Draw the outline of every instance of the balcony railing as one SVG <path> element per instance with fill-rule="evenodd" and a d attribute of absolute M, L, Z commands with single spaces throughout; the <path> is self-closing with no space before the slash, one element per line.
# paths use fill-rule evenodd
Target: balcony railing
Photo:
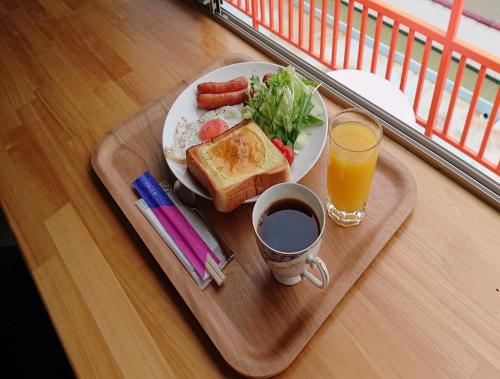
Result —
<path fill-rule="evenodd" d="M 489 144 L 500 104 L 500 88 L 496 88 L 496 92 L 488 106 L 488 119 L 476 148 L 468 147 L 467 140 L 485 79 L 496 84 L 500 75 L 500 59 L 457 38 L 457 32 L 465 0 L 454 0 L 447 29 L 443 30 L 387 4 L 372 0 L 336 0 L 330 1 L 278 0 L 225 0 L 231 5 L 250 18 L 252 27 L 257 30 L 261 27 L 280 37 L 290 45 L 311 57 L 320 64 L 330 69 L 353 68 L 362 69 L 365 46 L 371 46 L 372 53 L 369 71 L 381 73 L 378 69 L 380 50 L 385 47 L 387 59 L 384 75 L 386 79 L 399 82 L 399 88 L 406 94 L 408 75 L 414 56 L 415 41 L 424 45 L 419 64 L 420 69 L 413 99 L 413 105 L 417 122 L 427 137 L 436 136 L 479 163 L 494 174 L 500 175 L 500 159 L 492 161 L 484 157 Z M 463 126 L 459 132 L 459 139 L 449 133 L 465 69 L 475 71 L 477 77 L 468 98 L 468 109 Z M 430 108 L 425 117 L 420 112 L 423 87 L 428 73 L 429 56 L 438 51 L 439 58 Z M 443 122 L 438 125 L 438 114 L 447 85 L 451 93 Z M 387 47 L 381 41 L 382 29 L 388 25 L 391 29 L 390 40 Z M 339 60 L 339 30 L 346 34 L 342 53 Z M 399 78 L 394 78 L 394 64 L 396 60 L 403 64 Z M 397 51 L 398 37 L 405 35 L 404 52 Z M 357 56 L 352 59 L 351 49 L 356 40 L 352 38 L 355 33 L 357 39 Z M 353 21 L 355 12 L 361 13 L 358 29 L 354 28 Z M 341 7 L 347 7 L 347 13 L 341 21 Z M 454 74 L 449 77 L 451 64 L 457 67 Z M 374 22 L 376 27 L 367 27 Z M 331 45 L 326 43 L 331 39 Z"/>

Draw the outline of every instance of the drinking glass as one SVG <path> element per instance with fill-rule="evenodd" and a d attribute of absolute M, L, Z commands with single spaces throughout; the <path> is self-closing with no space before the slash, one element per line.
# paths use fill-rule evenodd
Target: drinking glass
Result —
<path fill-rule="evenodd" d="M 327 175 L 328 196 L 327 207 L 328 214 L 338 225 L 345 226 L 359 225 L 365 214 L 365 206 L 370 190 L 379 150 L 380 142 L 383 134 L 382 128 L 376 119 L 367 112 L 353 108 L 342 111 L 333 117 L 329 128 L 328 137 L 329 149 Z"/>

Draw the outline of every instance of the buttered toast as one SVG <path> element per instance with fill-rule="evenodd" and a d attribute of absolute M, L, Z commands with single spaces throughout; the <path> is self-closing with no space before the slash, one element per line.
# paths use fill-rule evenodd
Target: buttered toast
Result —
<path fill-rule="evenodd" d="M 257 124 L 249 119 L 244 121 L 208 142 L 191 147 L 186 151 L 187 168 L 196 179 L 205 187 L 212 197 L 216 209 L 222 212 L 229 212 L 246 200 L 262 192 L 272 185 L 290 180 L 290 170 L 287 160 L 279 150 L 275 147 Z"/>

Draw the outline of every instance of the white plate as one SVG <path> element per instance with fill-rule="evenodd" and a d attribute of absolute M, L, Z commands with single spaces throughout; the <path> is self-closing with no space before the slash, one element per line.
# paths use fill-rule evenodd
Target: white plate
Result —
<path fill-rule="evenodd" d="M 223 82 L 242 75 L 249 78 L 252 73 L 257 73 L 261 79 L 268 72 L 274 73 L 280 65 L 264 62 L 245 62 L 222 67 L 207 74 L 195 81 L 182 92 L 173 104 L 165 120 L 163 131 L 163 149 L 172 145 L 176 126 L 181 117 L 185 117 L 189 122 L 197 119 L 207 111 L 198 108 L 196 103 L 197 85 L 202 82 L 212 81 Z M 308 145 L 296 155 L 291 168 L 291 182 L 296 182 L 306 175 L 317 161 L 325 145 L 328 127 L 328 120 L 326 107 L 320 95 L 317 91 L 313 99 L 315 106 L 315 110 L 324 121 L 323 125 L 315 126 L 309 128 L 310 137 Z M 208 192 L 204 189 L 188 171 L 186 165 L 166 158 L 168 165 L 173 173 L 182 184 L 200 196 L 210 199 Z M 257 200 L 258 196 L 246 201 L 253 202 Z"/>

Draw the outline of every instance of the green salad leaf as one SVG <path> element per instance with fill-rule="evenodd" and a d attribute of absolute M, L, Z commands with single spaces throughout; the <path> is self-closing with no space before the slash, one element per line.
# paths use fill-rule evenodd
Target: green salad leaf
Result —
<path fill-rule="evenodd" d="M 314 92 L 318 89 L 319 84 L 306 78 L 295 72 L 294 68 L 290 66 L 285 68 L 280 68 L 271 76 L 267 80 L 267 85 L 262 83 L 258 75 L 253 74 L 250 79 L 251 91 L 245 113 L 245 118 L 252 118 L 263 130 L 269 138 L 278 137 L 286 144 L 293 148 L 297 139 L 306 126 L 321 125 L 325 121 L 313 114 L 314 105 L 312 100 Z"/>

